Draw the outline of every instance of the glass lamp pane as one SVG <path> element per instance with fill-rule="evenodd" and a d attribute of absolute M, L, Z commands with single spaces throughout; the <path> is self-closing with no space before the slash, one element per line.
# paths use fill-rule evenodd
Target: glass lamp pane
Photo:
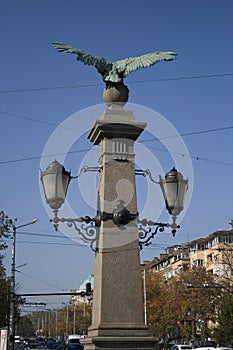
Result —
<path fill-rule="evenodd" d="M 166 196 L 167 207 L 171 209 L 172 211 L 175 206 L 177 201 L 178 185 L 177 183 L 166 183 L 165 181 L 164 185 L 164 189 Z"/>
<path fill-rule="evenodd" d="M 56 180 L 56 174 L 45 174 L 43 177 L 43 182 L 42 180 L 44 191 L 46 194 L 46 200 L 48 201 L 50 200 L 56 196 L 56 184 L 55 186 Z"/>
<path fill-rule="evenodd" d="M 69 172 L 67 172 L 63 166 L 55 160 L 55 161 L 48 166 L 44 172 L 41 172 L 41 179 L 43 186 L 46 201 L 52 209 L 56 210 L 59 209 L 65 200 L 66 194 L 71 177 Z"/>
<path fill-rule="evenodd" d="M 178 206 L 182 208 L 181 210 L 183 210 L 184 206 L 185 197 L 188 187 L 188 182 L 187 180 L 183 180 L 179 182 L 179 186 L 178 193 L 177 202 Z"/>
<path fill-rule="evenodd" d="M 170 172 L 166 174 L 165 179 L 165 180 L 160 177 L 160 184 L 164 197 L 166 205 L 166 208 L 170 214 L 170 215 L 175 216 L 179 215 L 182 210 L 183 210 L 184 206 L 185 195 L 187 190 L 188 185 L 188 181 L 183 179 L 183 178 L 182 174 L 178 172 L 174 167 Z"/>

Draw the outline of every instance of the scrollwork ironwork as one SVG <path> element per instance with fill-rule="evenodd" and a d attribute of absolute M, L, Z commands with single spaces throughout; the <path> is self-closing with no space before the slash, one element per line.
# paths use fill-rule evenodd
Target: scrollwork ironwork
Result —
<path fill-rule="evenodd" d="M 153 243 L 151 241 L 157 233 L 158 231 L 163 232 L 167 226 L 171 228 L 171 232 L 174 237 L 176 230 L 181 227 L 180 226 L 176 224 L 176 217 L 174 216 L 173 215 L 172 220 L 173 220 L 171 224 L 168 223 L 154 222 L 150 220 L 145 219 L 141 220 L 138 220 L 139 238 L 139 242 L 140 250 L 142 250 L 143 246 L 148 246 Z"/>
<path fill-rule="evenodd" d="M 82 240 L 86 243 L 90 244 L 91 249 L 95 252 L 97 248 L 96 248 L 98 240 L 99 233 L 98 228 L 95 224 L 95 219 L 88 216 L 76 218 L 58 218 L 57 216 L 53 216 L 55 217 L 49 221 L 54 222 L 54 226 L 57 231 L 60 223 L 67 223 L 68 228 L 69 227 L 73 227 L 78 233 L 81 237 Z"/>
<path fill-rule="evenodd" d="M 53 222 L 55 228 L 57 231 L 60 223 L 67 223 L 68 227 L 74 227 L 85 243 L 89 243 L 92 250 L 97 251 L 98 240 L 99 236 L 99 228 L 102 221 L 112 220 L 118 226 L 125 225 L 138 217 L 138 213 L 134 214 L 130 214 L 127 209 L 123 208 L 123 209 L 114 213 L 97 212 L 96 218 L 92 218 L 88 216 L 75 218 L 58 218 L 56 209 L 54 212 L 54 217 L 49 221 Z M 150 220 L 144 219 L 138 220 L 139 246 L 141 251 L 144 245 L 146 247 L 153 243 L 151 241 L 157 233 L 158 231 L 163 232 L 167 227 L 171 228 L 171 232 L 174 236 L 177 230 L 180 226 L 176 224 L 176 217 L 173 215 L 171 224 L 167 223 L 155 222 Z"/>
<path fill-rule="evenodd" d="M 149 221 L 145 219 L 138 221 L 139 239 L 139 246 L 141 251 L 143 247 L 144 246 L 148 246 L 152 243 L 151 241 L 157 233 L 158 231 L 163 232 L 165 228 L 169 226 L 169 224 L 153 222 L 154 221 Z"/>

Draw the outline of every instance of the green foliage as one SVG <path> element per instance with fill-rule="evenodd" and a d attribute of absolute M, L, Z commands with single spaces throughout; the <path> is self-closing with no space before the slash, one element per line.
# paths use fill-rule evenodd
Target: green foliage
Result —
<path fill-rule="evenodd" d="M 219 343 L 222 347 L 223 346 L 233 347 L 233 294 L 227 293 L 225 293 L 222 299 L 218 315 L 218 326 L 215 332 L 215 336 L 218 344 Z"/>
<path fill-rule="evenodd" d="M 0 211 L 0 251 L 3 250 L 4 250 L 8 247 L 7 246 L 5 239 L 10 237 L 10 230 L 14 225 L 14 223 L 18 220 L 16 219 L 12 220 L 3 212 L 5 211 Z"/>
<path fill-rule="evenodd" d="M 32 320 L 30 315 L 25 315 L 21 317 L 20 318 L 17 323 L 17 333 L 25 337 L 26 338 L 34 337 L 35 336 L 35 332 L 36 328 L 34 329 Z"/>
<path fill-rule="evenodd" d="M 7 248 L 7 246 L 6 239 L 10 237 L 11 235 L 10 231 L 13 227 L 15 222 L 16 222 L 16 219 L 13 220 L 8 217 L 3 211 L 0 211 L 0 328 L 6 326 L 8 322 L 9 316 L 9 305 L 10 287 L 10 283 L 9 279 L 7 279 L 4 266 L 3 265 L 3 259 L 4 257 L 2 252 Z"/>
<path fill-rule="evenodd" d="M 221 295 L 220 295 L 218 286 L 215 286 L 213 275 L 208 274 L 204 268 L 197 268 L 181 273 L 165 282 L 161 275 L 151 272 L 147 272 L 146 280 L 147 282 L 147 308 L 148 322 L 151 334 L 158 338 L 165 339 L 169 337 L 182 340 L 183 339 L 189 340 L 194 339 L 204 340 L 208 337 L 212 337 L 213 325 L 216 321 L 216 313 Z M 192 288 L 186 287 L 192 283 Z"/>
<path fill-rule="evenodd" d="M 24 336 L 28 336 L 29 332 L 31 334 L 36 333 L 36 330 L 40 329 L 41 331 L 40 336 L 50 337 L 48 336 L 54 337 L 59 336 L 63 339 L 65 339 L 67 334 L 87 334 L 88 328 L 91 324 L 92 308 L 92 304 L 88 302 L 79 303 L 81 304 L 73 305 L 68 305 L 60 309 L 55 310 L 43 311 L 35 311 L 31 314 L 26 316 L 21 317 L 17 325 L 18 329 L 20 329 L 20 334 Z"/>
<path fill-rule="evenodd" d="M 0 328 L 4 327 L 7 325 L 9 316 L 9 308 L 10 302 L 9 304 L 10 286 L 10 281 L 7 279 L 2 275 L 0 279 Z"/>

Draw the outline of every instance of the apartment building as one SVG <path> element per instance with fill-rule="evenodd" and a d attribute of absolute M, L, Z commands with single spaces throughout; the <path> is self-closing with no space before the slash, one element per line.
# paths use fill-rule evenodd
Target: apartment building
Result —
<path fill-rule="evenodd" d="M 160 258 L 156 257 L 151 261 L 144 261 L 143 265 L 144 265 L 146 269 L 151 269 L 155 272 L 163 276 L 166 281 L 173 276 L 194 266 L 202 266 L 206 268 L 206 270 L 221 278 L 222 275 L 227 273 L 229 276 L 233 276 L 233 229 L 228 230 L 219 230 L 203 238 L 199 238 L 185 244 L 177 245 L 167 248 L 167 254 L 160 254 Z M 228 254 L 228 258 L 232 259 L 227 265 L 224 261 L 224 257 Z"/>

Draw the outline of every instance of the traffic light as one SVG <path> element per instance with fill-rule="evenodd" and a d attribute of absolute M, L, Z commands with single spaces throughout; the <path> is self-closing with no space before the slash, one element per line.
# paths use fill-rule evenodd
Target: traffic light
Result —
<path fill-rule="evenodd" d="M 93 294 L 92 291 L 92 287 L 90 282 L 86 283 L 86 296 L 89 296 Z"/>

